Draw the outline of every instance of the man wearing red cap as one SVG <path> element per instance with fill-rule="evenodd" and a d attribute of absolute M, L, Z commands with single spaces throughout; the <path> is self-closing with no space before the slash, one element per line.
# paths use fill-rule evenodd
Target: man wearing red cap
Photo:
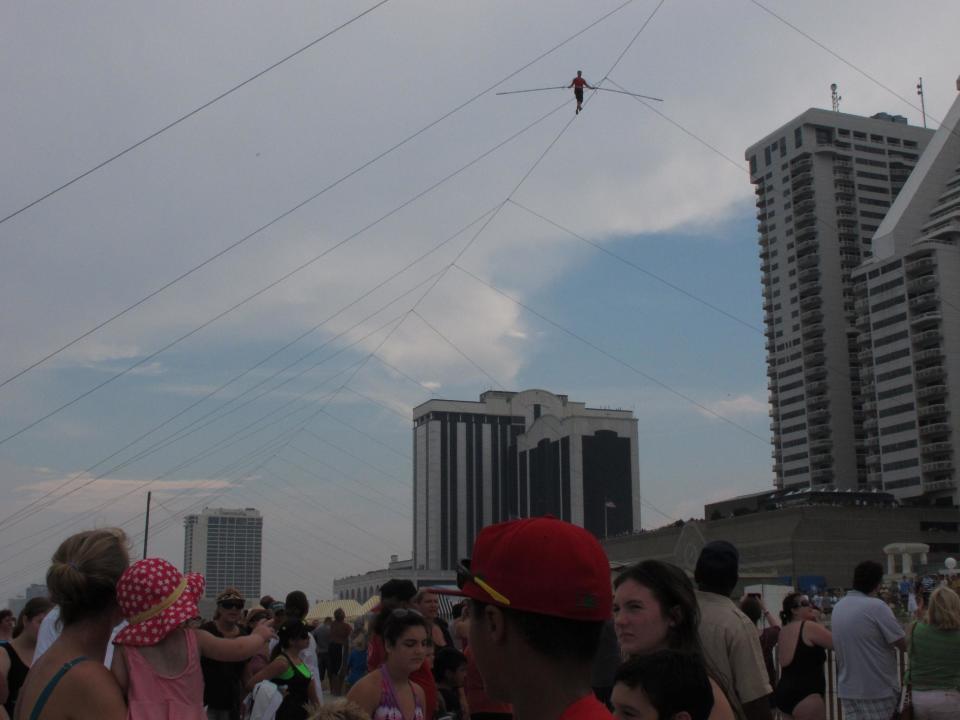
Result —
<path fill-rule="evenodd" d="M 611 720 L 609 711 L 595 698 L 590 685 L 592 659 L 596 653 L 604 621 L 612 615 L 612 597 L 608 559 L 596 538 L 584 529 L 551 517 L 515 520 L 486 527 L 478 534 L 469 565 L 459 567 L 458 594 L 471 598 L 469 644 L 490 697 L 512 703 L 516 720 Z"/>

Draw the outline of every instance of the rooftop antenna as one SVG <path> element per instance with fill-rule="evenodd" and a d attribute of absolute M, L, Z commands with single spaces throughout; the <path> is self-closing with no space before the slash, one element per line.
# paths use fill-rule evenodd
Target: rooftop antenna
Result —
<path fill-rule="evenodd" d="M 839 112 L 839 108 L 840 102 L 842 98 L 838 93 L 838 87 L 836 83 L 832 83 L 830 87 L 831 90 L 832 108 L 834 112 Z"/>
<path fill-rule="evenodd" d="M 925 109 L 924 94 L 922 77 L 920 77 L 916 86 L 918 96 L 920 97 L 923 123 L 923 127 L 927 128 L 926 116 Z"/>

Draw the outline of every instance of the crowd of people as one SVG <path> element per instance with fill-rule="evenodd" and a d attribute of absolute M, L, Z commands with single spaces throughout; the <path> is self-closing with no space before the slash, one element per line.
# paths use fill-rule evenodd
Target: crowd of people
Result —
<path fill-rule="evenodd" d="M 739 580 L 738 549 L 723 540 L 705 545 L 692 577 L 671 563 L 648 559 L 613 572 L 599 541 L 580 527 L 550 517 L 517 520 L 486 527 L 478 534 L 470 559 L 459 564 L 457 588 L 418 588 L 409 580 L 391 580 L 380 588 L 380 604 L 370 617 L 348 619 L 340 608 L 320 622 L 308 622 L 308 596 L 295 589 L 280 602 L 267 595 L 251 608 L 237 588 L 223 588 L 216 597 L 215 617 L 204 623 L 198 610 L 206 582 L 158 557 L 131 562 L 125 536 L 120 530 L 102 529 L 72 535 L 56 550 L 47 574 L 48 598 L 32 598 L 18 615 L 0 612 L 0 720 L 203 720 L 714 720 L 824 720 L 827 715 L 826 653 L 836 653 L 836 692 L 845 720 L 891 720 L 905 705 L 917 720 L 960 718 L 960 597 L 947 585 L 931 588 L 916 621 L 904 627 L 884 598 L 883 569 L 869 560 L 856 566 L 850 591 L 833 601 L 829 629 L 817 604 L 800 591 L 784 596 L 778 620 L 757 596 L 730 599 Z M 440 616 L 439 594 L 458 595 L 450 621 Z M 902 689 L 897 650 L 908 652 Z"/>

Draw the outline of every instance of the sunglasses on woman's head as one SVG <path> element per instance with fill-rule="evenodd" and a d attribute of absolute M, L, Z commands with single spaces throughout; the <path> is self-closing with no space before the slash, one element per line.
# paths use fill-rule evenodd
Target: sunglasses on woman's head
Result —
<path fill-rule="evenodd" d="M 422 617 L 422 614 L 418 611 L 414 609 L 408 608 L 397 608 L 391 611 L 391 617 L 402 618 L 412 616 Z"/>

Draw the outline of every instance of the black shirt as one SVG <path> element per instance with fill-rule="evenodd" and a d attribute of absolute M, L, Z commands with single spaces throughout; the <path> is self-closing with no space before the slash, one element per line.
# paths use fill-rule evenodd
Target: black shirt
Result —
<path fill-rule="evenodd" d="M 225 662 L 201 657 L 201 664 L 204 681 L 204 704 L 210 709 L 230 711 L 231 720 L 239 720 L 241 703 L 245 694 L 242 679 L 245 662 Z M 200 629 L 204 630 L 217 637 L 224 637 L 214 621 L 203 624 Z M 241 626 L 241 635 L 246 634 Z"/>

